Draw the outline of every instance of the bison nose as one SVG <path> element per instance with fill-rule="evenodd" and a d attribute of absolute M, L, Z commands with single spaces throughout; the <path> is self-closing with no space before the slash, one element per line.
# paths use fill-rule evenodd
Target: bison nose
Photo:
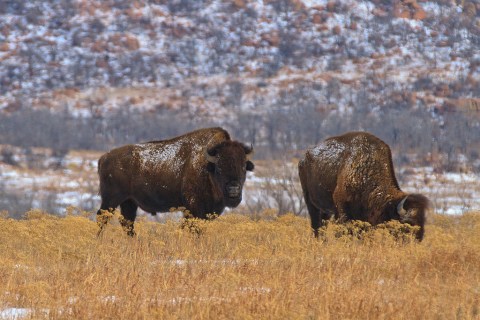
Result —
<path fill-rule="evenodd" d="M 233 182 L 228 185 L 226 189 L 227 189 L 228 196 L 232 198 L 236 198 L 240 196 L 241 192 L 241 187 L 240 183 L 236 182 Z"/>

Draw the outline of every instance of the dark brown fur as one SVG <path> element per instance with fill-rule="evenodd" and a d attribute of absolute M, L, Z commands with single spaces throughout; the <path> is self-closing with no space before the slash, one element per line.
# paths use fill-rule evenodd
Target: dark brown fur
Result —
<path fill-rule="evenodd" d="M 228 132 L 221 128 L 209 128 L 191 132 L 169 140 L 157 141 L 119 147 L 103 155 L 98 162 L 98 170 L 102 203 L 97 213 L 101 230 L 109 219 L 102 219 L 102 210 L 112 210 L 120 205 L 123 217 L 122 224 L 130 235 L 134 234 L 133 225 L 138 207 L 153 214 L 168 211 L 172 208 L 185 207 L 194 217 L 206 218 L 208 214 L 221 214 L 226 207 L 235 207 L 241 202 L 243 185 L 246 178 L 246 170 L 253 170 L 253 164 L 247 159 L 253 149 L 236 141 L 232 141 Z"/>
<path fill-rule="evenodd" d="M 323 220 L 329 219 L 333 216 L 341 222 L 348 220 L 359 220 L 366 221 L 374 225 L 393 219 L 421 227 L 416 237 L 421 240 L 424 234 L 425 216 L 429 206 L 429 200 L 421 194 L 407 194 L 400 189 L 394 171 L 390 148 L 386 143 L 373 135 L 365 132 L 350 132 L 343 135 L 329 138 L 315 147 L 308 150 L 304 158 L 299 163 L 299 173 L 304 196 L 311 220 L 311 226 L 318 237 L 318 228 L 323 225 Z M 403 206 L 405 212 L 399 213 L 397 206 L 407 196 Z"/>

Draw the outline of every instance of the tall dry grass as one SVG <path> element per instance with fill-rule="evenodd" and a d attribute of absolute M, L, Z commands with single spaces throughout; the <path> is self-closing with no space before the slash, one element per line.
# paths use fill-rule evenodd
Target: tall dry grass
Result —
<path fill-rule="evenodd" d="M 245 216 L 230 214 L 208 222 L 195 222 L 182 229 L 179 222 L 169 221 L 163 224 L 141 221 L 136 224 L 138 237 L 128 238 L 115 220 L 108 225 L 102 237 L 96 239 L 97 225 L 85 216 L 56 217 L 38 212 L 30 212 L 24 220 L 0 218 L 0 312 L 9 308 L 25 308 L 27 317 L 56 319 L 480 319 L 480 212 L 457 217 L 435 216 L 433 222 L 427 226 L 425 240 L 421 243 L 395 240 L 385 229 L 368 232 L 360 238 L 343 235 L 333 223 L 325 230 L 323 240 L 315 240 L 310 232 L 308 219 L 287 215 L 274 219 L 254 221 Z"/>

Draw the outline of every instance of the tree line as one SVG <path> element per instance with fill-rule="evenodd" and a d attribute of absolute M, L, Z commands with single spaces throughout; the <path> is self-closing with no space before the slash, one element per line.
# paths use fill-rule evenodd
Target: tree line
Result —
<path fill-rule="evenodd" d="M 454 170 L 462 161 L 470 164 L 472 169 L 479 171 L 479 159 L 478 138 L 480 134 L 480 124 L 461 112 L 452 112 L 441 117 L 432 117 L 431 110 L 420 108 L 385 108 L 376 110 L 361 104 L 350 110 L 345 111 L 322 109 L 312 100 L 305 100 L 294 107 L 287 108 L 280 103 L 267 107 L 265 113 L 257 114 L 246 111 L 237 111 L 235 120 L 216 119 L 191 116 L 182 111 L 165 109 L 154 113 L 122 109 L 104 116 L 90 117 L 76 117 L 67 111 L 61 112 L 53 112 L 45 110 L 22 109 L 12 114 L 0 113 L 0 143 L 23 147 L 27 150 L 34 147 L 52 148 L 52 153 L 61 157 L 73 149 L 96 150 L 105 150 L 125 144 L 137 142 L 170 138 L 198 128 L 212 126 L 222 126 L 231 132 L 233 138 L 255 146 L 256 158 L 271 159 L 289 152 L 292 157 L 300 156 L 305 149 L 331 136 L 354 130 L 368 131 L 378 136 L 388 143 L 394 151 L 394 160 L 398 163 L 409 163 L 412 154 L 425 163 L 430 161 L 440 168 Z"/>

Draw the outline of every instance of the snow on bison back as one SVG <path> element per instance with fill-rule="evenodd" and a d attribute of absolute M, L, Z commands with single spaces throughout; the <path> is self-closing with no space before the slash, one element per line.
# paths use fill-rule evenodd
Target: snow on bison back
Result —
<path fill-rule="evenodd" d="M 185 207 L 194 217 L 205 219 L 208 214 L 221 214 L 226 207 L 237 207 L 242 199 L 242 192 L 247 170 L 252 171 L 255 165 L 248 159 L 253 153 L 253 149 L 237 141 L 231 140 L 229 133 L 221 128 L 208 128 L 194 131 L 169 140 L 156 141 L 124 146 L 114 149 L 101 156 L 98 162 L 98 172 L 100 183 L 101 206 L 97 213 L 97 221 L 101 232 L 108 221 L 108 215 L 103 214 L 105 210 L 112 212 L 119 205 L 123 218 L 120 222 L 129 235 L 134 235 L 134 223 L 138 207 L 153 214 L 167 211 L 171 208 Z"/>
<path fill-rule="evenodd" d="M 391 220 L 398 220 L 420 228 L 416 236 L 419 240 L 423 240 L 425 216 L 429 206 L 429 201 L 425 196 L 418 194 L 407 194 L 401 190 L 395 176 L 390 148 L 387 144 L 375 136 L 365 132 L 350 132 L 339 136 L 328 138 L 317 146 L 307 150 L 305 156 L 299 163 L 299 174 L 304 196 L 315 236 L 318 237 L 318 229 L 322 226 L 323 221 L 333 217 L 342 222 L 349 220 L 362 220 L 374 225 Z"/>

